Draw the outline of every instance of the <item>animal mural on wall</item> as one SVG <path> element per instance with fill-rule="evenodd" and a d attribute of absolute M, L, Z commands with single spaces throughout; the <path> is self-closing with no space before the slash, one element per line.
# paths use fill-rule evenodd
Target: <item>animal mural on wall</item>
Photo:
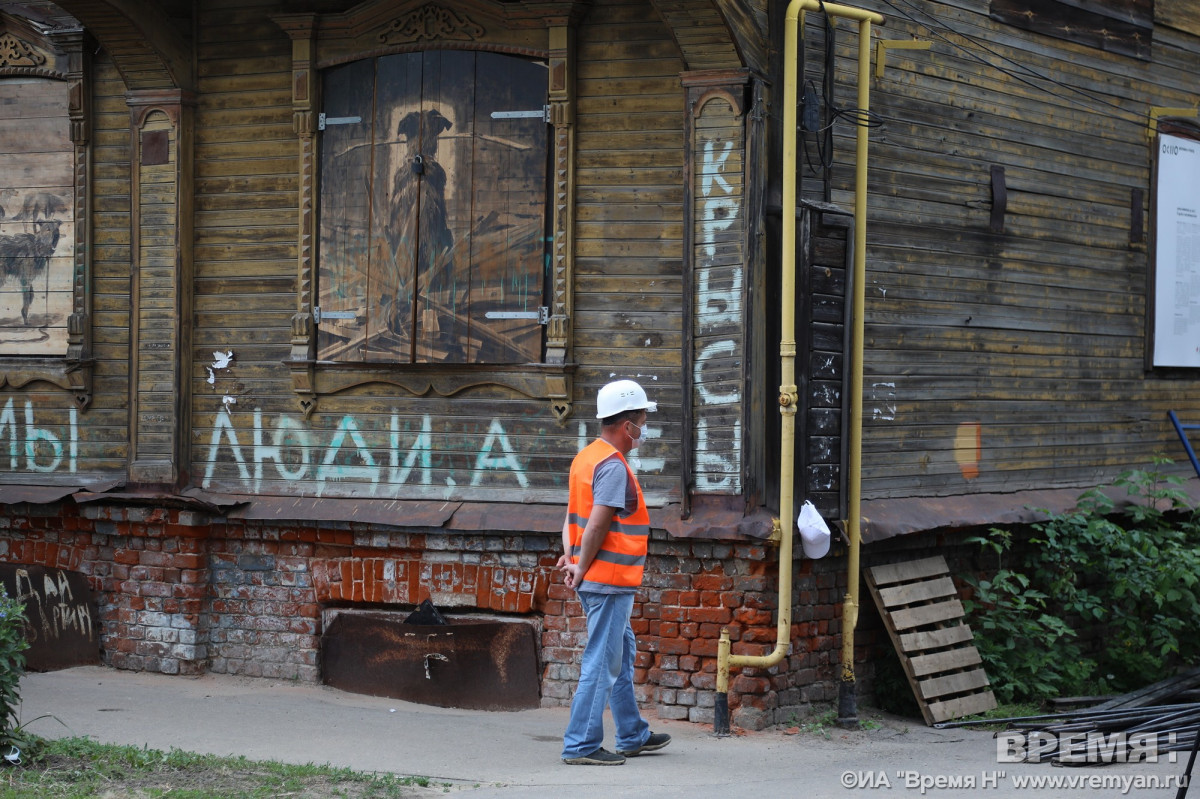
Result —
<path fill-rule="evenodd" d="M 68 91 L 66 83 L 48 78 L 16 81 L 0 80 L 0 165 L 0 355 L 66 355 L 67 328 L 74 301 L 74 179 L 75 147 L 69 136 Z"/>
<path fill-rule="evenodd" d="M 464 51 L 429 51 L 372 58 L 328 70 L 324 77 L 326 127 L 321 138 L 318 359 L 326 361 L 364 361 L 388 363 L 528 363 L 542 360 L 542 332 L 538 311 L 545 304 L 546 236 L 547 125 L 543 116 L 547 81 L 545 64 L 507 55 Z"/>
<path fill-rule="evenodd" d="M 13 221 L 20 221 L 25 229 L 21 233 L 0 234 L 0 289 L 19 290 L 21 298 L 20 307 L 21 326 L 30 327 L 30 310 L 39 292 L 44 302 L 49 292 L 49 272 L 50 262 L 59 245 L 62 221 L 51 218 L 51 213 L 64 211 L 67 205 L 59 198 L 46 192 L 36 192 L 25 196 L 20 212 L 11 217 Z M 0 205 L 0 219 L 7 217 L 7 211 Z M 40 318 L 43 324 L 50 321 L 47 314 Z M 42 289 L 38 291 L 38 283 L 42 283 Z M 12 320 L 0 320 L 2 324 Z M 5 340 L 0 332 L 0 341 Z"/>

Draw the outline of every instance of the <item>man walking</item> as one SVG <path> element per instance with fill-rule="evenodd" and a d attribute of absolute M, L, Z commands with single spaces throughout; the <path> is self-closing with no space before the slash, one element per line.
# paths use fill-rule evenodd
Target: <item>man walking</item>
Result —
<path fill-rule="evenodd" d="M 579 683 L 573 699 L 562 754 L 563 762 L 573 765 L 621 765 L 627 757 L 661 749 L 670 743 L 670 735 L 650 731 L 637 706 L 632 678 L 637 643 L 630 622 L 635 592 L 641 586 L 651 523 L 640 485 L 624 457 L 644 439 L 647 413 L 658 410 L 638 382 L 621 379 L 603 386 L 597 394 L 597 418 L 601 420 L 601 435 L 577 455 L 570 470 L 568 510 L 563 529 L 564 554 L 557 565 L 565 574 L 565 584 L 575 590 L 587 618 L 588 639 L 584 650 Z M 610 706 L 616 730 L 616 753 L 601 748 L 604 736 L 603 713 Z"/>

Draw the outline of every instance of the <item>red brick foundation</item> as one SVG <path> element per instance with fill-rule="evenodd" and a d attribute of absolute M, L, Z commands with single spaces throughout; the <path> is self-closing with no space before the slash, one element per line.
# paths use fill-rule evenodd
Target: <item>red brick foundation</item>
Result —
<path fill-rule="evenodd" d="M 541 622 L 542 704 L 568 704 L 587 632 L 578 602 L 553 571 L 559 548 L 558 535 L 416 532 L 352 523 L 282 525 L 215 519 L 194 511 L 92 504 L 79 506 L 67 501 L 51 505 L 9 505 L 0 510 L 0 561 L 61 568 L 86 574 L 97 600 L 104 662 L 118 668 L 180 674 L 211 672 L 318 681 L 322 610 L 336 607 L 409 608 L 427 598 L 449 613 L 513 614 Z M 644 584 L 636 599 L 633 624 L 640 643 L 635 675 L 639 699 L 660 717 L 711 723 L 715 695 L 717 642 L 722 628 L 728 628 L 736 654 L 767 654 L 775 645 L 776 549 L 759 542 L 722 542 L 674 539 L 655 531 Z M 733 724 L 753 729 L 782 722 L 804 705 L 835 700 L 837 693 L 841 599 L 845 592 L 844 558 L 832 555 L 820 561 L 796 560 L 793 594 L 793 649 L 783 664 L 767 670 L 741 669 L 732 674 L 729 699 Z"/>

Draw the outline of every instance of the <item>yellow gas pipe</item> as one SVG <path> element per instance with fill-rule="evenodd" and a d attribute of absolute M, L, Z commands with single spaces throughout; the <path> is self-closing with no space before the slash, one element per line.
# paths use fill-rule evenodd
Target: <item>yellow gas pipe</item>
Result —
<path fill-rule="evenodd" d="M 772 653 L 762 656 L 732 655 L 729 631 L 723 628 L 718 645 L 717 694 L 713 728 L 717 735 L 729 734 L 728 689 L 730 667 L 770 668 L 780 662 L 788 653 L 791 645 L 793 541 L 793 475 L 795 416 L 799 400 L 795 377 L 795 267 L 797 187 L 797 143 L 798 59 L 802 12 L 818 9 L 831 16 L 847 18 L 859 22 L 857 114 L 864 115 L 869 108 L 869 82 L 871 23 L 883 24 L 883 17 L 873 12 L 817 0 L 791 0 L 785 15 L 783 123 L 783 158 L 781 273 L 782 311 L 780 353 L 781 470 L 780 518 L 775 524 L 780 537 L 777 642 Z M 842 643 L 842 691 L 839 700 L 839 719 L 854 717 L 852 686 L 855 680 L 853 634 L 858 617 L 861 480 L 861 437 L 863 325 L 865 274 L 868 128 L 863 121 L 857 126 L 854 216 L 851 383 L 851 417 L 849 421 L 849 456 L 847 533 L 849 537 L 848 574 L 849 591 L 843 602 Z"/>

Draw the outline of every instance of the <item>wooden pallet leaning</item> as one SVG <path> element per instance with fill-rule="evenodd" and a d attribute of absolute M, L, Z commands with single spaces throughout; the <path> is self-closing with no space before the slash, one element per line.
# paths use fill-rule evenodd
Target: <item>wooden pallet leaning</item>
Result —
<path fill-rule="evenodd" d="M 882 617 L 925 720 L 928 725 L 983 712 L 997 706 L 978 652 L 973 643 L 973 633 L 963 620 L 964 611 L 944 558 L 939 556 L 910 562 L 877 566 L 865 570 L 866 583 Z"/>

